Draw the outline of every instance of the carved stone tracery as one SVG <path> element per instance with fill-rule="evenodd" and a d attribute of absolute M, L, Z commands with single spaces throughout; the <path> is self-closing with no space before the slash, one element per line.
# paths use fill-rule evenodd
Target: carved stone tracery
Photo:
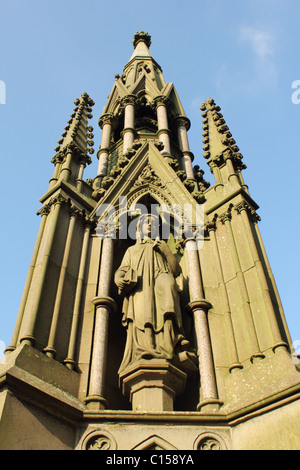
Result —
<path fill-rule="evenodd" d="M 95 430 L 88 433 L 83 439 L 81 445 L 81 449 L 84 450 L 111 451 L 117 449 L 117 444 L 115 439 L 113 435 L 109 432 L 105 430 L 99 429 L 100 430 Z"/>
<path fill-rule="evenodd" d="M 220 435 L 214 432 L 204 432 L 198 436 L 194 443 L 194 450 L 204 451 L 211 450 L 226 450 L 227 448 L 225 441 Z"/>
<path fill-rule="evenodd" d="M 111 443 L 110 439 L 105 436 L 101 435 L 97 436 L 95 436 L 88 441 L 87 445 L 86 450 L 111 450 Z"/>
<path fill-rule="evenodd" d="M 216 439 L 207 437 L 200 442 L 198 446 L 198 450 L 221 450 L 221 448 L 220 444 Z"/>

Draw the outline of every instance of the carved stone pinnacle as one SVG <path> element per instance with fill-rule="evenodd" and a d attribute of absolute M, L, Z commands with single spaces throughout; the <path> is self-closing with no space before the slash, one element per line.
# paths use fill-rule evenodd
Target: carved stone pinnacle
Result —
<path fill-rule="evenodd" d="M 136 48 L 137 44 L 142 41 L 143 42 L 147 45 L 148 48 L 150 48 L 151 42 L 151 37 L 147 32 L 139 31 L 141 32 L 137 32 L 134 36 L 133 43 L 134 48 Z"/>

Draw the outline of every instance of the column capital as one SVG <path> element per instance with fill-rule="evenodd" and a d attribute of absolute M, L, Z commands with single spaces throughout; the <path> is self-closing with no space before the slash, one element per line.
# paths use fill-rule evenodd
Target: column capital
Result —
<path fill-rule="evenodd" d="M 249 204 L 244 200 L 242 200 L 234 206 L 234 209 L 240 214 L 245 210 L 250 216 L 253 221 L 256 222 L 261 220 L 257 213 L 256 213 L 255 209 L 252 208 L 250 204 Z"/>
<path fill-rule="evenodd" d="M 83 221 L 86 231 L 87 229 L 91 230 L 95 228 L 97 224 L 97 222 L 96 218 L 90 218 L 89 216 L 85 215 L 84 219 L 83 217 Z"/>
<path fill-rule="evenodd" d="M 37 215 L 42 215 L 40 216 L 48 215 L 50 211 L 50 207 L 49 204 L 47 204 L 43 206 L 38 210 Z"/>
<path fill-rule="evenodd" d="M 251 209 L 250 205 L 244 200 L 242 200 L 242 201 L 235 205 L 234 209 L 239 213 L 241 213 L 243 210 L 250 211 Z"/>
<path fill-rule="evenodd" d="M 80 216 L 84 216 L 84 212 L 73 204 L 71 203 L 69 207 L 69 212 L 71 217 L 75 218 Z"/>
<path fill-rule="evenodd" d="M 49 204 L 49 206 L 53 206 L 57 204 L 59 205 L 64 204 L 68 204 L 68 200 L 63 196 L 60 194 L 57 195 L 50 199 Z"/>
<path fill-rule="evenodd" d="M 137 96 L 135 95 L 128 94 L 122 98 L 120 102 L 121 106 L 127 107 L 125 106 L 129 105 L 134 105 L 137 99 Z"/>
<path fill-rule="evenodd" d="M 51 160 L 51 163 L 55 164 L 54 165 L 62 163 L 64 159 L 64 156 L 62 152 L 60 151 L 56 154 L 55 154 Z"/>
<path fill-rule="evenodd" d="M 179 116 L 181 115 L 174 117 L 174 122 L 176 123 L 177 127 L 185 127 L 186 130 L 189 130 L 191 124 L 189 119 L 185 116 Z"/>
<path fill-rule="evenodd" d="M 214 219 L 206 223 L 205 227 L 208 232 L 215 231 L 216 231 L 217 227 L 216 226 L 216 220 L 214 217 Z"/>
<path fill-rule="evenodd" d="M 219 218 L 223 225 L 224 224 L 226 223 L 224 222 L 230 221 L 232 219 L 231 208 L 230 206 L 227 211 L 220 215 L 219 214 Z"/>
<path fill-rule="evenodd" d="M 102 130 L 104 125 L 108 124 L 112 126 L 115 120 L 115 116 L 113 114 L 109 113 L 105 113 L 99 118 L 98 123 L 99 126 Z"/>
<path fill-rule="evenodd" d="M 159 106 L 163 106 L 167 108 L 170 104 L 170 102 L 169 98 L 164 95 L 157 95 L 153 100 L 153 105 L 156 109 Z"/>

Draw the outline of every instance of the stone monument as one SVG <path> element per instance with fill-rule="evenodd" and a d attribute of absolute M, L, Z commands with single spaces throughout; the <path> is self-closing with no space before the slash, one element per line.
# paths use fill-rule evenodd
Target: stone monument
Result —
<path fill-rule="evenodd" d="M 54 172 L 38 212 L 41 221 L 11 341 L 0 367 L 0 449 L 5 450 L 29 449 L 78 450 L 209 450 L 300 449 L 300 374 L 280 298 L 259 230 L 258 207 L 245 183 L 243 158 L 218 105 L 209 97 L 201 107 L 203 122 L 203 155 L 214 178 L 212 186 L 207 182 L 189 147 L 188 132 L 190 125 L 173 83 L 166 83 L 161 68 L 150 52 L 151 37 L 141 30 L 134 37 L 134 50 L 122 73 L 117 74 L 106 104 L 100 116 L 101 142 L 97 152 L 98 168 L 94 178 L 84 180 L 84 170 L 94 152 L 94 131 L 89 123 L 94 102 L 86 92 L 74 101 L 75 107 L 59 140 L 52 160 Z"/>

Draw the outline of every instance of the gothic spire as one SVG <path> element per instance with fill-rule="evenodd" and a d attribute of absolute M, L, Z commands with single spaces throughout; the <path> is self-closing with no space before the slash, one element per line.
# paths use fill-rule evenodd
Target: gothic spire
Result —
<path fill-rule="evenodd" d="M 122 98 L 128 95 L 135 96 L 141 105 L 152 105 L 154 100 L 158 97 L 163 96 L 169 100 L 172 110 L 172 114 L 180 116 L 186 116 L 173 84 L 165 82 L 162 71 L 160 66 L 153 57 L 149 49 L 151 44 L 151 36 L 147 33 L 140 31 L 135 34 L 133 41 L 134 50 L 128 62 L 125 66 L 122 74 L 116 74 L 114 85 L 102 114 L 110 113 L 117 115 L 122 107 Z"/>
<path fill-rule="evenodd" d="M 207 159 L 210 166 L 215 165 L 219 166 L 223 164 L 227 157 L 231 158 L 236 169 L 245 169 L 246 165 L 241 160 L 243 158 L 235 141 L 221 113 L 221 108 L 217 106 L 212 98 L 208 98 L 201 106 L 203 121 L 203 148 L 204 152 L 203 156 Z"/>
<path fill-rule="evenodd" d="M 58 144 L 55 148 L 56 154 L 53 158 L 54 161 L 59 153 L 60 154 L 64 152 L 66 148 L 72 147 L 82 155 L 80 156 L 85 156 L 88 164 L 90 161 L 88 154 L 92 154 L 94 151 L 92 147 L 94 143 L 92 139 L 94 136 L 92 132 L 94 127 L 88 125 L 88 120 L 93 117 L 91 113 L 94 102 L 85 91 L 80 97 L 74 100 L 75 107 L 66 126 L 61 138 L 58 140 Z"/>
<path fill-rule="evenodd" d="M 153 139 L 164 157 L 180 177 L 188 189 L 200 203 L 203 199 L 203 191 L 208 187 L 208 183 L 203 180 L 203 173 L 198 167 L 192 168 L 193 155 L 190 151 L 187 132 L 190 127 L 190 122 L 185 113 L 173 83 L 165 83 L 161 68 L 150 53 L 151 38 L 148 33 L 141 31 L 135 34 L 133 41 L 134 51 L 129 61 L 124 67 L 122 75 L 115 74 L 115 82 L 99 121 L 102 132 L 100 148 L 97 154 L 99 159 L 98 172 L 93 184 L 95 198 L 101 197 L 105 190 L 104 184 L 113 183 L 111 172 L 120 162 L 120 154 L 121 160 L 128 157 L 128 152 L 132 152 L 142 139 Z"/>

